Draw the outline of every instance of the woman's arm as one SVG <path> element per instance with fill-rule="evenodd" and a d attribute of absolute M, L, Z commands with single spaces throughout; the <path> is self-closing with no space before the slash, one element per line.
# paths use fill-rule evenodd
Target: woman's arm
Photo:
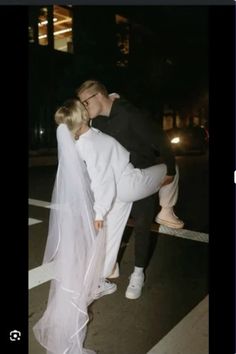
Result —
<path fill-rule="evenodd" d="M 97 146 L 92 141 L 85 139 L 81 139 L 76 142 L 76 147 L 80 155 L 85 162 L 87 169 L 91 182 L 91 188 L 93 192 L 94 196 L 94 201 L 95 221 L 103 221 L 106 215 L 112 207 L 112 203 L 116 195 L 116 185 L 111 162 L 111 156 L 106 150 L 106 154 L 105 154 L 101 145 Z"/>

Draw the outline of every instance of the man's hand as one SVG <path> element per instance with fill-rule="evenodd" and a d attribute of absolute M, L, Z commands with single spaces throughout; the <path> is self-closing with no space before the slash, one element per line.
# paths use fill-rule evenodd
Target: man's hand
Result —
<path fill-rule="evenodd" d="M 162 187 L 169 184 L 173 182 L 174 178 L 174 176 L 170 176 L 166 175 L 160 187 Z"/>
<path fill-rule="evenodd" d="M 98 231 L 103 228 L 103 222 L 104 224 L 103 220 L 96 220 L 94 221 L 95 229 Z"/>

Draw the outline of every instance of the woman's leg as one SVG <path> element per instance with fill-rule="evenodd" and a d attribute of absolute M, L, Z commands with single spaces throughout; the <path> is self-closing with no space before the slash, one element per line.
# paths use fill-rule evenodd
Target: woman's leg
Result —
<path fill-rule="evenodd" d="M 172 207 L 176 204 L 178 196 L 178 190 L 179 174 L 179 170 L 177 165 L 176 168 L 176 174 L 174 178 L 173 182 L 160 188 L 159 192 L 159 196 L 160 206 L 163 208 L 168 208 Z"/>
<path fill-rule="evenodd" d="M 129 217 L 132 205 L 132 202 L 124 202 L 116 199 L 111 209 L 107 215 L 104 225 L 106 236 L 106 250 L 104 266 L 103 273 L 103 277 L 105 278 L 109 277 L 112 273 L 116 262 L 119 249 L 123 233 Z"/>
<path fill-rule="evenodd" d="M 155 221 L 158 223 L 172 228 L 179 229 L 183 228 L 184 224 L 184 222 L 177 217 L 174 212 L 173 208 L 177 201 L 178 195 L 179 168 L 176 165 L 176 174 L 174 178 L 173 182 L 160 188 L 159 192 L 159 196 L 160 206 L 162 207 L 160 212 L 159 212 L 155 218 Z"/>
<path fill-rule="evenodd" d="M 167 169 L 165 164 L 158 164 L 160 165 L 155 165 L 145 169 L 140 169 L 132 168 L 128 167 L 127 170 L 123 173 L 117 186 L 117 195 L 120 200 L 127 202 L 136 201 L 147 197 L 157 192 L 160 188 L 162 182 L 167 173 Z"/>
<path fill-rule="evenodd" d="M 129 165 L 122 175 L 122 176 L 117 186 L 117 195 L 121 201 L 137 201 L 147 197 L 159 191 L 159 196 L 160 204 L 162 208 L 159 214 L 156 216 L 155 221 L 160 224 L 179 229 L 179 228 L 183 228 L 184 224 L 175 214 L 173 208 L 177 201 L 178 193 L 178 187 L 179 173 L 177 165 L 176 168 L 176 174 L 172 182 L 162 187 L 160 187 L 167 172 L 166 164 L 160 164 L 144 169 L 137 169 Z"/>
<path fill-rule="evenodd" d="M 145 169 L 141 169 L 131 168 L 124 172 L 117 186 L 117 194 L 120 200 L 125 201 L 136 201 L 147 197 L 159 191 L 159 196 L 160 204 L 162 208 L 168 208 L 172 207 L 176 204 L 178 196 L 178 192 L 179 170 L 177 165 L 176 168 L 176 174 L 173 181 L 169 184 L 161 187 L 162 182 L 167 173 L 167 169 L 165 164 L 158 164 Z"/>

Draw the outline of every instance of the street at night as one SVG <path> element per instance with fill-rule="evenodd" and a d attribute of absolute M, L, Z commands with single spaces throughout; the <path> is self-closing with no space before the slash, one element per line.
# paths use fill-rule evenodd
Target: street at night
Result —
<path fill-rule="evenodd" d="M 222 234 L 228 225 L 228 219 L 221 219 L 221 212 L 217 211 L 212 218 L 216 222 L 210 232 L 209 218 L 210 172 L 209 160 L 217 154 L 216 186 L 213 192 L 219 210 L 224 206 L 220 198 L 227 194 L 217 172 L 225 174 L 225 166 L 220 165 L 220 157 L 229 154 L 230 126 L 227 112 L 228 103 L 218 112 L 222 97 L 216 98 L 217 109 L 209 111 L 210 93 L 218 87 L 218 77 L 224 76 L 231 59 L 226 46 L 227 38 L 222 35 L 224 17 L 232 20 L 230 10 L 214 11 L 208 6 L 121 6 L 40 5 L 28 7 L 28 105 L 29 125 L 28 134 L 29 168 L 28 219 L 29 241 L 29 312 L 29 354 L 138 354 L 208 354 L 211 350 L 209 342 L 209 259 L 220 259 L 216 274 L 218 287 L 224 283 L 217 280 L 224 262 L 215 253 L 216 240 L 224 250 Z M 113 215 L 119 195 L 118 184 L 130 162 L 138 170 L 165 162 L 164 182 L 168 181 L 170 189 L 163 193 L 162 184 L 158 184 L 162 205 L 157 198 L 155 214 L 151 227 L 154 205 L 141 199 L 134 205 L 127 223 L 128 213 L 124 223 L 125 228 L 120 245 L 121 233 L 115 236 L 123 215 L 118 208 Z M 58 195 L 66 198 L 63 203 L 50 203 L 57 170 L 58 152 L 63 173 L 72 179 L 80 169 L 72 168 L 81 159 L 73 158 L 75 150 L 81 156 L 89 176 L 87 189 L 72 183 L 57 184 Z M 45 248 L 53 213 L 58 207 L 60 215 L 55 234 L 58 242 L 49 261 L 44 263 Z M 119 170 L 123 158 L 118 153 L 115 159 L 104 157 L 109 148 L 100 149 L 111 136 L 125 148 L 127 164 Z M 103 254 L 100 258 L 104 264 L 111 254 L 119 265 L 119 276 L 110 279 L 108 273 L 99 271 L 97 254 Z M 97 195 L 102 195 L 99 201 L 103 207 L 112 185 L 115 185 L 112 203 L 105 214 L 98 214 L 95 207 Z M 103 253 L 97 252 L 97 234 L 96 225 L 102 225 L 105 237 Z M 50 304 L 49 291 L 56 283 L 55 299 L 62 294 L 60 305 L 47 312 Z M 127 290 L 134 274 L 139 293 L 136 298 L 127 296 Z M 225 344 L 221 337 L 221 322 L 218 332 L 213 318 L 213 334 L 224 349 Z M 90 202 L 75 205 L 75 193 L 80 201 L 84 191 L 91 194 Z M 211 89 L 210 60 L 218 62 Z M 96 129 L 103 138 L 98 144 L 88 138 Z M 39 336 L 32 330 L 42 317 L 43 323 Z M 83 265 L 69 268 L 67 261 L 70 257 Z M 161 218 L 155 223 L 155 217 L 163 208 L 167 221 Z M 90 208 L 89 228 L 85 231 L 84 220 L 88 217 L 87 204 Z M 112 178 L 99 180 L 101 171 L 112 174 Z M 96 288 L 87 290 L 91 284 L 87 277 L 89 271 Z M 58 131 L 64 126 L 66 134 L 60 141 Z M 221 220 L 225 225 L 217 238 L 216 233 Z M 88 252 L 84 245 L 91 235 L 92 242 Z M 65 233 L 64 222 L 74 226 Z M 209 245 L 210 241 L 215 247 L 209 258 Z M 215 134 L 212 122 L 218 125 L 220 131 Z M 105 284 L 110 288 L 96 296 Z M 179 172 L 175 168 L 175 163 L 170 146 L 172 146 Z M 61 211 L 68 202 L 68 214 Z M 83 315 L 90 317 L 88 323 L 83 322 Z M 54 270 L 62 263 L 62 273 Z M 211 44 L 216 53 L 209 56 Z M 221 307 L 222 298 L 217 294 L 216 298 Z M 70 245 L 69 257 L 63 252 Z M 228 31 L 232 22 L 225 20 Z M 123 189 L 128 193 L 132 183 Z M 85 140 L 92 141 L 92 150 Z M 67 242 L 68 233 L 73 241 Z M 65 148 L 66 141 L 72 149 Z M 229 86 L 224 84 L 227 95 Z M 211 156 L 211 144 L 215 147 Z M 104 158 L 99 165 L 99 156 Z M 210 112 L 213 117 L 211 123 L 209 117 Z M 146 268 L 148 249 L 149 261 Z M 74 270 L 78 277 L 73 278 Z M 225 135 L 227 143 L 222 142 Z M 150 187 L 149 181 L 144 188 Z M 107 277 L 113 284 L 106 282 Z M 147 236 L 150 229 L 150 240 Z"/>

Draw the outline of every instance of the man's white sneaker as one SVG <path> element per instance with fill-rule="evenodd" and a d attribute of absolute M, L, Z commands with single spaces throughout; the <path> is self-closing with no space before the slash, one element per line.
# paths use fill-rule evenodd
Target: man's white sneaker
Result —
<path fill-rule="evenodd" d="M 105 295 L 111 294 L 115 292 L 117 289 L 117 285 L 114 283 L 113 283 L 106 279 L 102 279 L 98 287 L 98 290 L 95 295 L 95 299 L 97 299 Z"/>
<path fill-rule="evenodd" d="M 178 229 L 182 229 L 184 225 L 184 222 L 177 217 L 174 213 L 172 208 L 163 208 L 158 214 L 155 219 L 155 222 L 159 224 L 167 226 L 171 228 Z"/>
<path fill-rule="evenodd" d="M 141 295 L 142 289 L 144 282 L 144 275 L 143 273 L 139 274 L 135 273 L 132 273 L 130 279 L 130 281 L 125 294 L 125 297 L 129 299 L 136 299 L 140 297 Z"/>

